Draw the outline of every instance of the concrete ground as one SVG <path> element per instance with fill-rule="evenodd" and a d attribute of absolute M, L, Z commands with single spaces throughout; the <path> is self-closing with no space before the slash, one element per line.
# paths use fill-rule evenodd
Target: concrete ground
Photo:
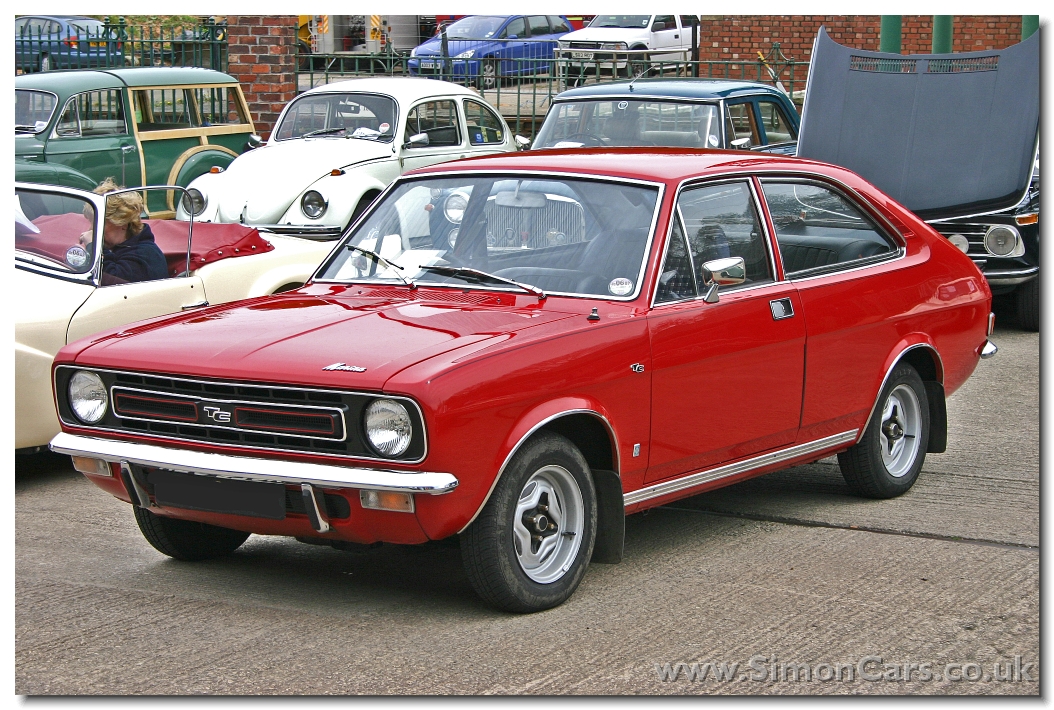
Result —
<path fill-rule="evenodd" d="M 619 565 L 592 565 L 576 594 L 561 607 L 534 615 L 511 615 L 489 609 L 471 592 L 456 548 L 383 546 L 364 553 L 350 553 L 255 535 L 230 558 L 184 564 L 164 557 L 142 539 L 128 505 L 101 492 L 57 456 L 22 457 L 16 464 L 16 692 L 20 694 L 864 694 L 1039 694 L 1039 336 L 1000 325 L 993 339 L 1001 348 L 949 402 L 949 452 L 930 456 L 913 491 L 896 500 L 874 501 L 851 497 L 833 459 L 773 474 L 628 518 L 625 561 Z"/>

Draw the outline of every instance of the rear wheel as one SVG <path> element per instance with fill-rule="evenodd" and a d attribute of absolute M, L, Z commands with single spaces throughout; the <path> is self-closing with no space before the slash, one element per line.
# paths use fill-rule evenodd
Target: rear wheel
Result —
<path fill-rule="evenodd" d="M 570 597 L 584 576 L 593 548 L 597 521 L 596 494 L 588 465 L 579 450 L 564 437 L 543 431 L 526 443 L 509 464 L 480 514 L 462 536 L 461 545 L 463 562 L 472 586 L 485 601 L 501 609 L 516 612 L 534 612 L 557 606 Z"/>
<path fill-rule="evenodd" d="M 1019 326 L 1026 330 L 1037 332 L 1040 328 L 1040 306 L 1041 298 L 1039 278 L 1035 278 L 1018 287 L 1016 291 L 1016 313 Z"/>
<path fill-rule="evenodd" d="M 249 536 L 249 533 L 196 522 L 160 516 L 138 506 L 134 506 L 135 519 L 143 535 L 152 546 L 162 553 L 176 559 L 187 561 L 202 560 L 229 554 L 242 545 Z"/>
<path fill-rule="evenodd" d="M 925 387 L 919 375 L 911 365 L 901 364 L 895 368 L 883 390 L 879 408 L 875 411 L 861 440 L 849 450 L 837 456 L 844 479 L 855 493 L 869 498 L 891 498 L 907 492 L 917 480 L 927 451 L 930 422 L 928 402 Z"/>

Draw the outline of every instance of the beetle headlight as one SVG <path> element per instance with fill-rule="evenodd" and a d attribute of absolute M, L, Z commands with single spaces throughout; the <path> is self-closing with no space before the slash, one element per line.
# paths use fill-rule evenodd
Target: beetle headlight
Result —
<path fill-rule="evenodd" d="M 97 423 L 106 415 L 108 404 L 106 388 L 101 378 L 92 371 L 79 370 L 71 378 L 68 385 L 69 403 L 75 415 L 83 422 L 90 424 Z"/>
<path fill-rule="evenodd" d="M 463 192 L 455 192 L 448 196 L 443 206 L 444 214 L 447 220 L 458 225 L 462 220 L 469 201 L 469 196 Z"/>
<path fill-rule="evenodd" d="M 1003 257 L 1012 256 L 1020 256 L 1023 252 L 1023 247 L 1017 230 L 1010 226 L 994 225 L 987 230 L 984 240 L 985 246 L 988 252 L 995 256 Z"/>
<path fill-rule="evenodd" d="M 412 424 L 406 408 L 399 402 L 389 399 L 376 399 L 368 406 L 365 413 L 365 431 L 371 446 L 382 455 L 395 457 L 403 454 L 409 447 L 412 435 Z"/>
<path fill-rule="evenodd" d="M 322 195 L 317 190 L 310 190 L 302 196 L 301 204 L 302 212 L 308 217 L 312 219 L 316 219 L 322 216 L 326 210 L 327 204 Z"/>
<path fill-rule="evenodd" d="M 182 196 L 181 203 L 183 208 L 188 214 L 196 217 L 203 212 L 207 204 L 207 198 L 201 191 L 196 188 L 191 188 Z"/>

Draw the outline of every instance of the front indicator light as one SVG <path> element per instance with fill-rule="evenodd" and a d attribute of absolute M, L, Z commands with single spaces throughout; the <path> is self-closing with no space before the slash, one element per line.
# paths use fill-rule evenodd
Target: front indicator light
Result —
<path fill-rule="evenodd" d="M 1030 213 L 1032 214 L 1019 215 L 1014 218 L 1017 225 L 1021 226 L 1033 224 L 1037 223 L 1039 219 L 1038 213 Z"/>
<path fill-rule="evenodd" d="M 367 437 L 371 446 L 381 455 L 395 457 L 402 455 L 409 447 L 412 436 L 412 424 L 406 408 L 397 401 L 389 399 L 376 399 L 366 408 L 364 425 Z"/>
<path fill-rule="evenodd" d="M 93 372 L 81 370 L 76 372 L 71 378 L 68 387 L 69 403 L 75 415 L 84 423 L 95 424 L 102 420 L 108 410 L 107 392 L 104 384 L 99 376 Z"/>
<path fill-rule="evenodd" d="M 112 472 L 109 465 L 105 460 L 88 457 L 71 456 L 74 469 L 81 473 L 100 476 L 112 476 Z"/>
<path fill-rule="evenodd" d="M 363 508 L 370 509 L 414 513 L 414 500 L 411 494 L 398 492 L 369 490 L 360 490 L 360 502 Z"/>

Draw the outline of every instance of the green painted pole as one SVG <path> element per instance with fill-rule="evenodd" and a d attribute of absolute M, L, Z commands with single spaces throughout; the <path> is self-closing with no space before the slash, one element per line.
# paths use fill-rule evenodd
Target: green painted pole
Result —
<path fill-rule="evenodd" d="M 879 51 L 889 53 L 901 54 L 901 16 L 897 15 L 881 15 L 880 36 L 880 42 Z"/>
<path fill-rule="evenodd" d="M 933 16 L 932 49 L 932 54 L 944 54 L 953 52 L 953 16 L 943 15 Z"/>
<path fill-rule="evenodd" d="M 1022 40 L 1026 39 L 1033 34 L 1039 29 L 1039 15 L 1026 15 L 1022 17 Z"/>

